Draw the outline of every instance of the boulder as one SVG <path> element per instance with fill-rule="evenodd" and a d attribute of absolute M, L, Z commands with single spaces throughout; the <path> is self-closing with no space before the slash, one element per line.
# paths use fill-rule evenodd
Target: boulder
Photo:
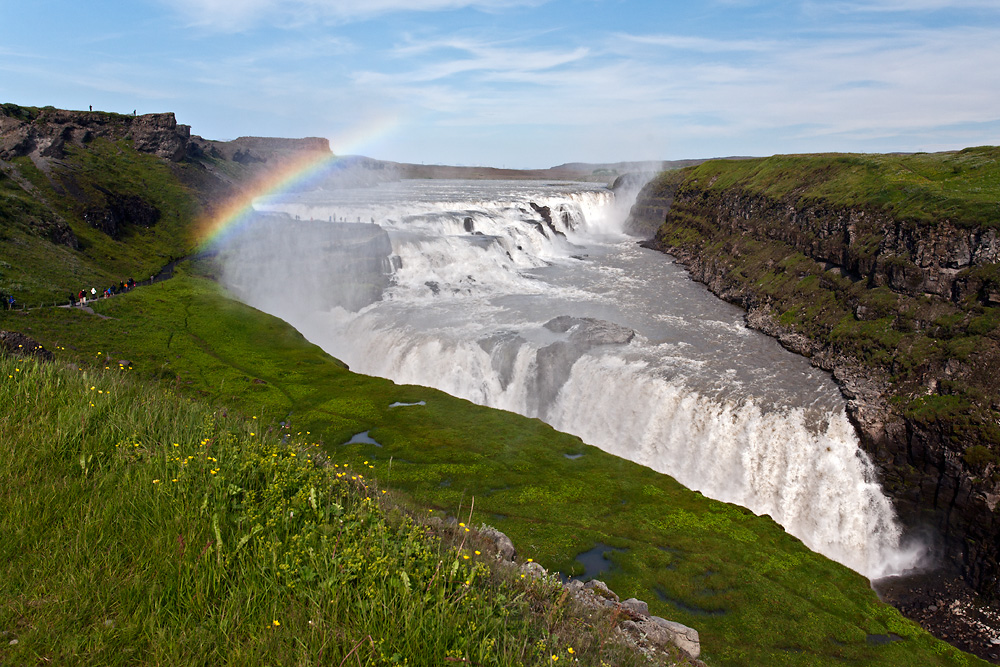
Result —
<path fill-rule="evenodd" d="M 649 617 L 649 610 L 646 602 L 634 598 L 630 598 L 620 603 L 622 607 L 634 615 L 644 617 Z"/>
<path fill-rule="evenodd" d="M 479 534 L 490 541 L 496 546 L 499 559 L 509 561 L 513 561 L 516 557 L 516 550 L 511 540 L 508 536 L 491 526 L 484 525 L 479 528 Z"/>
<path fill-rule="evenodd" d="M 692 658 L 698 658 L 700 654 L 700 639 L 697 631 L 684 625 L 654 616 L 644 620 L 634 621 L 626 621 L 620 626 L 623 631 L 643 638 L 650 643 L 663 648 L 672 645 L 677 647 Z"/>
<path fill-rule="evenodd" d="M 595 595 L 615 602 L 619 602 L 619 596 L 613 591 L 602 581 L 595 579 L 593 579 L 585 583 L 585 588 L 592 591 Z"/>
<path fill-rule="evenodd" d="M 698 658 L 700 654 L 700 639 L 698 631 L 682 624 L 664 619 L 653 615 L 647 623 L 652 624 L 668 637 L 671 642 L 686 653 L 694 658 Z"/>

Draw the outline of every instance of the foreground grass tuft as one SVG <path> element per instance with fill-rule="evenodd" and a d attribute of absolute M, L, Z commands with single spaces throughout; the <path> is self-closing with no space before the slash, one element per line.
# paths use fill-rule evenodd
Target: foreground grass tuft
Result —
<path fill-rule="evenodd" d="M 120 664 L 441 664 L 449 661 L 485 665 L 550 664 L 559 656 L 590 664 L 637 664 L 646 660 L 614 643 L 595 640 L 611 631 L 607 619 L 573 616 L 558 583 L 524 580 L 494 563 L 472 534 L 429 529 L 387 502 L 370 477 L 376 466 L 332 462 L 313 444 L 266 432 L 258 420 L 229 416 L 129 380 L 120 373 L 61 369 L 54 365 L 0 357 L 0 433 L 3 437 L 0 466 L 0 562 L 5 563 L 0 575 L 0 664 Z"/>

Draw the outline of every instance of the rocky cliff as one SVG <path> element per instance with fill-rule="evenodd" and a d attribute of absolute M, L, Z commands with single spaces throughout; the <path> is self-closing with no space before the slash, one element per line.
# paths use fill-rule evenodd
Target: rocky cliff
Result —
<path fill-rule="evenodd" d="M 328 139 L 312 137 L 296 139 L 265 137 L 241 137 L 231 141 L 211 141 L 194 136 L 194 143 L 197 149 L 214 157 L 243 164 L 261 163 L 279 161 L 309 153 L 332 155 Z"/>
<path fill-rule="evenodd" d="M 747 309 L 748 324 L 778 338 L 787 348 L 809 357 L 815 365 L 831 371 L 848 399 L 848 414 L 855 424 L 863 447 L 880 469 L 884 489 L 893 496 L 902 519 L 915 531 L 928 531 L 946 559 L 981 593 L 998 598 L 1000 535 L 1000 374 L 1000 248 L 997 236 L 999 216 L 981 215 L 983 207 L 952 207 L 953 215 L 913 216 L 900 212 L 906 208 L 844 196 L 836 190 L 835 165 L 826 177 L 793 187 L 769 188 L 761 177 L 769 167 L 742 165 L 735 177 L 725 165 L 711 164 L 652 182 L 639 197 L 631 217 L 639 224 L 662 222 L 649 245 L 673 255 L 716 294 Z M 877 187 L 883 191 L 894 188 L 891 178 Z M 815 164 L 801 164 L 804 173 L 814 174 Z M 952 169 L 946 155 L 941 169 Z"/>
<path fill-rule="evenodd" d="M 114 140 L 123 139 L 130 140 L 135 150 L 156 155 L 177 162 L 185 156 L 190 145 L 190 126 L 177 124 L 174 113 L 147 114 L 140 116 L 131 116 L 113 113 L 72 111 L 49 108 L 35 109 L 6 104 L 0 107 L 0 160 L 10 160 L 20 156 L 55 158 L 63 158 L 67 144 L 82 146 L 98 137 Z"/>
<path fill-rule="evenodd" d="M 244 164 L 278 162 L 307 153 L 332 153 L 327 139 L 315 137 L 299 138 L 243 137 L 230 141 L 213 141 L 191 134 L 189 125 L 178 124 L 173 113 L 157 113 L 134 116 L 106 112 L 61 110 L 48 107 L 42 109 L 6 104 L 0 106 L 0 160 L 8 161 L 17 157 L 48 158 L 63 158 L 67 145 L 85 146 L 96 138 L 130 141 L 134 150 L 178 162 L 187 157 L 197 157 L 207 154 L 218 159 Z"/>
<path fill-rule="evenodd" d="M 651 180 L 644 186 L 636 200 L 624 225 L 624 231 L 629 234 L 646 238 L 652 237 L 666 218 L 667 213 L 670 209 L 677 191 L 684 179 L 681 170 L 667 171 L 659 177 Z M 613 189 L 617 189 L 620 181 L 616 181 L 613 185 Z"/>

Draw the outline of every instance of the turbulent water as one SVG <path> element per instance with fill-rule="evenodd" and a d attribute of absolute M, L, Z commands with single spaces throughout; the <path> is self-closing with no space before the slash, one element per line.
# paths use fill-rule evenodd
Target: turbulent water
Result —
<path fill-rule="evenodd" d="M 375 223 L 388 231 L 396 258 L 391 283 L 379 301 L 355 313 L 338 308 L 319 310 L 296 299 L 295 285 L 276 291 L 262 286 L 282 285 L 283 274 L 231 257 L 223 278 L 248 303 L 286 319 L 307 337 L 360 372 L 433 387 L 476 402 L 537 417 L 596 446 L 673 476 L 690 488 L 770 516 L 812 548 L 872 578 L 911 568 L 918 555 L 901 547 L 901 530 L 845 415 L 844 401 L 829 378 L 767 337 L 745 328 L 741 311 L 715 298 L 664 255 L 640 248 L 620 231 L 631 198 L 594 185 L 532 182 L 407 181 L 379 186 L 259 200 L 255 207 L 307 219 Z M 286 262 L 320 275 L 329 270 L 330 257 L 319 248 L 307 253 L 298 248 Z M 265 250 L 281 259 L 284 246 L 273 238 Z"/>

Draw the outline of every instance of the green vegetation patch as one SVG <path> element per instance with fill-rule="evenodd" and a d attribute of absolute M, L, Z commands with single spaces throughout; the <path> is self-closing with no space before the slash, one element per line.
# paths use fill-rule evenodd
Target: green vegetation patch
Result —
<path fill-rule="evenodd" d="M 925 224 L 944 219 L 960 226 L 975 227 L 996 227 L 1000 221 L 1000 148 L 987 146 L 945 153 L 903 155 L 893 154 L 839 154 L 783 155 L 751 160 L 711 161 L 686 169 L 688 187 L 718 191 L 736 187 L 777 200 L 789 198 L 804 204 L 819 201 L 841 206 L 872 206 L 890 211 L 899 219 Z"/>

